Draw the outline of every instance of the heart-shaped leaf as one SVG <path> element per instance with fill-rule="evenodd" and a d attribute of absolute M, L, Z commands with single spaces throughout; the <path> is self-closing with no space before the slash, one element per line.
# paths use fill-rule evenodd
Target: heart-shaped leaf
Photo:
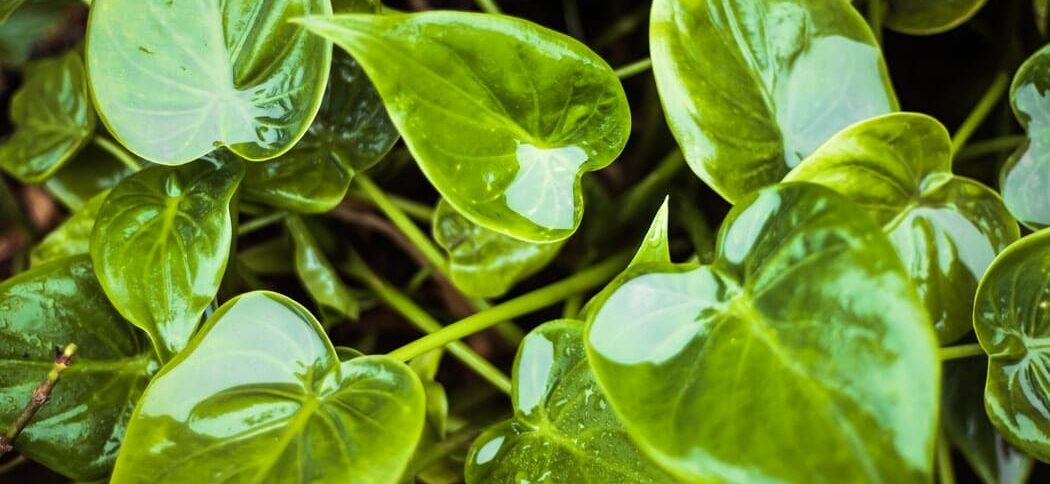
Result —
<path fill-rule="evenodd" d="M 987 0 L 889 0 L 884 24 L 891 29 L 903 33 L 925 35 L 943 32 L 951 29 L 965 22 L 977 13 Z"/>
<path fill-rule="evenodd" d="M 997 257 L 983 278 L 977 292 L 974 314 L 974 326 L 979 342 L 989 356 L 987 381 L 985 389 L 985 407 L 991 421 L 1009 442 L 1039 460 L 1050 461 L 1050 387 L 1045 376 L 1050 370 L 1050 277 L 1050 228 L 1026 237 L 1009 247 Z"/>
<path fill-rule="evenodd" d="M 187 348 L 163 368 L 145 392 L 132 417 L 113 477 L 113 483 L 198 482 L 233 482 L 397 483 L 412 454 L 423 428 L 424 396 L 420 382 L 407 366 L 386 356 L 360 356 L 341 363 L 321 326 L 302 306 L 278 294 L 254 292 L 232 299 L 217 310 Z"/>
<path fill-rule="evenodd" d="M 1047 92 L 1050 87 L 1050 46 L 1046 46 L 1027 60 L 1016 73 L 1011 86 L 1011 103 L 1017 119 L 1026 130 L 1028 139 L 1001 168 L 1000 187 L 1006 205 L 1017 220 L 1031 228 L 1037 229 L 1050 226 L 1050 147 L 1050 96 Z"/>
<path fill-rule="evenodd" d="M 16 450 L 75 481 L 93 481 L 107 477 L 116 458 L 127 421 L 135 404 L 157 366 L 147 338 L 135 327 L 127 323 L 110 304 L 95 277 L 89 256 L 82 255 L 45 264 L 7 280 L 0 287 L 0 426 L 5 429 L 19 415 L 34 389 L 51 371 L 56 348 L 75 342 L 79 348 L 72 365 L 63 373 L 50 398 L 15 442 Z"/>
<path fill-rule="evenodd" d="M 36 61 L 26 67 L 24 84 L 12 98 L 10 110 L 11 119 L 16 128 L 14 134 L 0 145 L 0 167 L 22 181 L 28 183 L 40 183 L 47 179 L 69 161 L 85 143 L 89 142 L 94 133 L 96 120 L 87 92 L 84 66 L 78 53 L 72 51 L 61 57 Z"/>
<path fill-rule="evenodd" d="M 80 210 L 96 195 L 115 186 L 124 178 L 135 172 L 107 152 L 93 144 L 88 144 L 69 162 L 61 169 L 48 179 L 45 186 L 53 196 L 72 210 Z"/>
<path fill-rule="evenodd" d="M 601 294 L 589 316 L 585 341 L 591 366 L 610 403 L 639 447 L 665 467 L 688 480 L 745 482 L 766 481 L 807 482 L 819 476 L 854 476 L 865 481 L 906 482 L 929 480 L 939 399 L 939 366 L 935 336 L 926 312 L 893 249 L 877 225 L 848 200 L 826 188 L 802 182 L 766 187 L 731 211 L 719 235 L 715 262 L 710 266 L 653 262 L 636 264 Z M 791 408 L 791 418 L 784 418 L 785 408 Z"/>
<path fill-rule="evenodd" d="M 624 91 L 613 71 L 601 58 L 574 39 L 520 19 L 470 13 L 433 11 L 415 14 L 367 15 L 341 15 L 329 18 L 313 17 L 301 21 L 312 31 L 334 41 L 357 59 L 375 84 L 393 120 L 420 167 L 441 194 L 458 211 L 482 226 L 525 240 L 545 243 L 567 238 L 578 227 L 583 211 L 580 179 L 583 173 L 606 167 L 622 151 L 629 133 L 630 117 Z"/>
<path fill-rule="evenodd" d="M 513 395 L 515 414 L 512 419 L 489 428 L 475 440 L 467 459 L 466 477 L 467 483 L 508 482 L 675 482 L 673 478 L 659 469 L 634 446 L 602 394 L 589 367 L 582 339 L 583 325 L 580 321 L 560 320 L 544 324 L 534 330 L 522 341 L 515 361 Z"/>
<path fill-rule="evenodd" d="M 65 222 L 46 236 L 33 250 L 31 254 L 31 262 L 33 266 L 75 255 L 89 254 L 92 231 L 98 212 L 106 198 L 108 191 L 95 195 L 83 208 L 73 213 Z"/>
<path fill-rule="evenodd" d="M 193 163 L 177 167 L 153 166 L 122 180 L 110 193 L 99 210 L 92 236 L 91 253 L 100 282 L 109 298 L 124 317 L 149 334 L 162 360 L 166 361 L 185 346 L 198 325 L 202 313 L 215 296 L 227 263 L 232 234 L 229 204 L 243 174 L 243 164 L 231 156 L 219 157 L 211 155 Z"/>
<path fill-rule="evenodd" d="M 337 314 L 336 318 L 348 318 L 356 321 L 360 311 L 359 302 L 342 280 L 304 221 L 298 217 L 289 217 L 285 222 L 293 242 L 295 271 L 304 287 L 322 310 L 329 309 L 334 310 Z"/>
<path fill-rule="evenodd" d="M 486 228 L 471 221 L 442 199 L 436 207 L 432 226 L 434 240 L 449 254 L 449 268 L 452 281 L 458 289 L 469 295 L 480 297 L 497 297 L 503 294 L 517 283 L 542 269 L 555 257 L 562 246 L 563 242 L 539 243 L 520 240 Z"/>
<path fill-rule="evenodd" d="M 144 159 L 173 166 L 193 161 L 222 145 L 249 161 L 275 158 L 291 148 L 305 134 L 321 103 L 330 66 L 331 52 L 328 42 L 311 35 L 287 20 L 303 15 L 332 13 L 328 0 L 288 0 L 269 3 L 251 0 L 152 1 L 130 0 L 99 0 L 92 5 L 87 34 L 87 61 L 91 88 L 101 118 L 122 143 Z"/>
<path fill-rule="evenodd" d="M 343 52 L 339 51 L 334 54 L 329 82 L 320 110 L 306 135 L 288 152 L 273 160 L 248 165 L 245 180 L 245 196 L 277 207 L 302 212 L 323 212 L 334 208 L 344 197 L 354 174 L 366 170 L 377 163 L 395 143 L 399 136 L 388 115 L 376 90 L 356 61 Z"/>
<path fill-rule="evenodd" d="M 813 182 L 832 188 L 870 211 L 882 226 L 911 276 L 929 311 L 940 341 L 947 344 L 971 331 L 974 294 L 981 277 L 996 255 L 1019 237 L 1019 228 L 996 192 L 977 181 L 953 175 L 951 171 L 951 143 L 948 133 L 940 123 L 928 116 L 911 113 L 895 113 L 860 122 L 838 133 L 790 173 L 784 180 Z"/>
<path fill-rule="evenodd" d="M 690 165 L 700 178 L 733 204 L 760 187 L 779 182 L 787 172 L 834 134 L 854 122 L 896 110 L 897 103 L 878 47 L 863 18 L 844 0 L 720 0 L 703 2 L 690 0 L 654 0 L 650 24 L 650 40 L 654 74 L 669 124 Z"/>

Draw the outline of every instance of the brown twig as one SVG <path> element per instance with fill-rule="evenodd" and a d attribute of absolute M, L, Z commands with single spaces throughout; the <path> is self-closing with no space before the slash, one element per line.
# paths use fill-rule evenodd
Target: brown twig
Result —
<path fill-rule="evenodd" d="M 45 380 L 38 385 L 33 391 L 30 399 L 19 416 L 10 426 L 6 434 L 0 437 L 0 456 L 12 450 L 15 441 L 22 431 L 30 422 L 43 405 L 47 403 L 54 387 L 60 378 L 63 371 L 72 365 L 74 355 L 77 349 L 76 344 L 70 343 L 61 352 L 57 351 L 52 368 Z"/>

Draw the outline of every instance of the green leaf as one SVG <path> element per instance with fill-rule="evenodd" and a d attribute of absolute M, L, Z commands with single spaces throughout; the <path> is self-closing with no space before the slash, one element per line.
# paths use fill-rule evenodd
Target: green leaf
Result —
<path fill-rule="evenodd" d="M 939 398 L 939 364 L 935 337 L 926 313 L 891 245 L 873 221 L 842 196 L 814 184 L 792 183 L 763 189 L 730 212 L 719 235 L 714 265 L 654 263 L 635 266 L 603 293 L 589 316 L 585 339 L 592 369 L 611 404 L 640 448 L 681 478 L 696 481 L 760 482 L 765 481 L 808 482 L 822 476 L 851 476 L 872 482 L 914 482 L 930 480 Z"/>
<path fill-rule="evenodd" d="M 72 51 L 61 57 L 36 61 L 27 66 L 23 85 L 12 98 L 10 109 L 11 119 L 16 128 L 14 134 L 0 145 L 0 167 L 25 183 L 39 183 L 44 181 L 70 160 L 83 145 L 90 141 L 95 129 L 96 119 L 87 92 L 84 67 L 78 53 Z"/>
<path fill-rule="evenodd" d="M 162 360 L 166 361 L 184 347 L 198 325 L 200 316 L 216 294 L 228 260 L 232 234 L 229 204 L 243 174 L 243 164 L 232 157 L 209 156 L 193 163 L 177 167 L 153 166 L 126 178 L 111 191 L 99 211 L 91 241 L 91 253 L 102 287 L 121 314 L 149 334 Z"/>
<path fill-rule="evenodd" d="M 5 22 L 0 23 L 0 61 L 7 66 L 19 65 L 26 62 L 37 45 L 41 43 L 50 32 L 54 32 L 58 24 L 67 19 L 73 5 L 81 4 L 79 0 L 34 0 L 25 3 L 11 14 Z"/>
<path fill-rule="evenodd" d="M 0 0 L 0 24 L 3 24 L 26 0 Z"/>
<path fill-rule="evenodd" d="M 247 0 L 160 1 L 106 0 L 92 6 L 87 33 L 87 62 L 92 91 L 100 116 L 119 141 L 139 156 L 160 164 L 175 165 L 190 162 L 223 145 L 243 158 L 255 161 L 277 157 L 290 149 L 307 130 L 320 105 L 330 67 L 331 50 L 327 42 L 309 34 L 287 20 L 302 15 L 332 13 L 328 0 L 288 0 L 276 3 Z"/>
<path fill-rule="evenodd" d="M 1027 131 L 1028 141 L 1003 165 L 1000 178 L 1000 188 L 1006 205 L 1017 220 L 1034 230 L 1050 226 L 1050 138 L 1050 96 L 1047 92 L 1050 87 L 1050 44 L 1030 57 L 1017 72 L 1012 82 L 1010 95 L 1012 107 L 1019 122 Z"/>
<path fill-rule="evenodd" d="M 948 133 L 941 124 L 929 116 L 911 113 L 895 113 L 860 122 L 838 133 L 790 173 L 784 180 L 813 182 L 832 188 L 868 210 L 882 226 L 903 262 L 924 301 L 942 344 L 953 341 L 971 331 L 974 295 L 981 277 L 996 255 L 1019 238 L 1019 229 L 997 193 L 977 181 L 953 175 L 951 171 L 951 143 Z"/>
<path fill-rule="evenodd" d="M 443 199 L 437 205 L 432 226 L 434 240 L 449 254 L 449 267 L 452 281 L 458 289 L 468 295 L 480 297 L 497 297 L 502 295 L 517 283 L 542 269 L 553 259 L 564 244 L 560 242 L 538 243 L 521 240 L 486 228 L 470 221 Z"/>
<path fill-rule="evenodd" d="M 321 308 L 335 310 L 339 316 L 354 320 L 358 318 L 360 310 L 359 302 L 346 286 L 303 220 L 298 217 L 288 217 L 285 222 L 293 241 L 295 271 L 307 292 Z"/>
<path fill-rule="evenodd" d="M 63 373 L 50 398 L 18 438 L 15 447 L 22 454 L 77 482 L 105 479 L 115 461 L 130 413 L 157 366 L 147 339 L 138 329 L 128 324 L 110 304 L 95 278 L 89 257 L 83 255 L 47 263 L 0 283 L 0 426 L 5 429 L 22 410 L 36 386 L 45 379 L 52 367 L 56 348 L 75 342 L 79 348 L 72 365 Z"/>
<path fill-rule="evenodd" d="M 46 187 L 51 194 L 72 210 L 80 210 L 96 195 L 115 186 L 124 178 L 135 172 L 107 152 L 93 144 L 89 143 L 68 163 L 47 180 Z"/>
<path fill-rule="evenodd" d="M 515 361 L 513 394 L 514 418 L 491 427 L 479 436 L 472 446 L 466 464 L 466 482 L 471 483 L 506 482 L 676 482 L 645 457 L 632 443 L 601 392 L 588 365 L 582 338 L 583 326 L 580 321 L 558 320 L 537 327 L 522 341 Z"/>
<path fill-rule="evenodd" d="M 886 15 L 884 22 L 887 27 L 898 32 L 921 35 L 935 34 L 949 30 L 967 21 L 977 13 L 987 0 L 889 0 Z"/>
<path fill-rule="evenodd" d="M 845 0 L 708 1 L 684 0 L 654 0 L 650 24 L 650 43 L 655 78 L 670 127 L 692 169 L 707 184 L 733 204 L 761 187 L 779 182 L 784 175 L 831 136 L 854 122 L 896 110 L 897 104 L 879 49 L 864 20 Z"/>
<path fill-rule="evenodd" d="M 990 422 L 984 408 L 983 387 L 986 380 L 986 362 L 977 358 L 965 358 L 944 363 L 944 383 L 942 402 L 943 413 L 942 424 L 948 438 L 959 450 L 985 484 L 1025 484 L 1034 464 L 1033 459 L 1006 443 Z"/>
<path fill-rule="evenodd" d="M 630 116 L 624 92 L 612 69 L 601 58 L 574 39 L 517 18 L 469 13 L 433 11 L 415 14 L 367 15 L 342 15 L 330 18 L 312 17 L 300 21 L 310 30 L 334 41 L 357 59 L 374 82 L 394 122 L 423 171 L 445 199 L 469 219 L 492 230 L 533 242 L 550 242 L 568 238 L 579 225 L 584 205 L 579 182 L 583 173 L 606 167 L 623 150 L 630 128 Z"/>
<path fill-rule="evenodd" d="M 361 356 L 342 363 L 320 325 L 302 306 L 276 293 L 254 292 L 234 298 L 218 309 L 187 348 L 163 368 L 145 392 L 132 417 L 113 477 L 113 483 L 198 482 L 240 482 L 397 483 L 422 432 L 424 399 L 420 382 L 406 365 L 385 356 Z"/>
<path fill-rule="evenodd" d="M 246 249 L 240 250 L 237 257 L 241 264 L 257 274 L 265 276 L 282 276 L 290 274 L 295 270 L 293 249 L 289 240 L 285 237 L 280 237 L 260 243 Z"/>
<path fill-rule="evenodd" d="M 340 203 L 346 194 L 354 174 L 366 170 L 380 161 L 397 140 L 399 136 L 388 115 L 376 90 L 356 61 L 340 50 L 334 54 L 329 82 L 320 110 L 306 135 L 288 152 L 273 160 L 248 165 L 245 180 L 245 196 L 277 207 L 300 212 L 322 212 L 330 210 Z"/>
<path fill-rule="evenodd" d="M 89 253 L 92 232 L 98 212 L 106 198 L 108 191 L 95 195 L 83 208 L 73 213 L 64 223 L 48 234 L 33 250 L 31 254 L 31 262 L 33 266 L 70 256 Z"/>
<path fill-rule="evenodd" d="M 1002 252 L 994 261 L 982 280 L 977 292 L 974 314 L 974 328 L 981 346 L 989 356 L 987 382 L 985 388 L 985 407 L 990 420 L 1010 443 L 1039 460 L 1050 461 L 1050 390 L 1045 376 L 1050 369 L 1050 288 L 1050 228 L 1025 237 Z"/>

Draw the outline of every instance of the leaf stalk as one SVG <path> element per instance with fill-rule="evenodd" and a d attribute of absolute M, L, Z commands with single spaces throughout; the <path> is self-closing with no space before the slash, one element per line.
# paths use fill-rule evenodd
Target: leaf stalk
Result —
<path fill-rule="evenodd" d="M 15 441 L 22 431 L 31 421 L 36 414 L 49 400 L 53 389 L 66 369 L 72 365 L 74 355 L 77 350 L 77 344 L 70 343 L 60 352 L 56 354 L 52 368 L 46 378 L 34 389 L 28 402 L 21 413 L 10 426 L 6 433 L 0 437 L 0 456 L 12 450 Z"/>

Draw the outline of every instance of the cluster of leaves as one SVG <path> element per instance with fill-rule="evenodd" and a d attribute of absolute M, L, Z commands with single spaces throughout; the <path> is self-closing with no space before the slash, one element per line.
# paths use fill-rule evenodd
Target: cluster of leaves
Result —
<path fill-rule="evenodd" d="M 490 13 L 393 10 L 371 0 L 93 0 L 82 44 L 24 64 L 21 84 L 10 100 L 11 134 L 0 145 L 0 168 L 26 186 L 41 185 L 72 214 L 33 246 L 27 265 L 0 284 L 0 421 L 22 455 L 76 481 L 151 482 L 709 482 L 790 481 L 951 482 L 953 446 L 984 482 L 1024 482 L 1037 461 L 1050 460 L 1050 45 L 1029 55 L 1007 89 L 1021 134 L 985 142 L 992 156 L 1004 152 L 997 189 L 955 172 L 966 142 L 1008 87 L 1000 77 L 953 137 L 935 117 L 901 110 L 880 43 L 882 25 L 908 35 L 938 34 L 964 23 L 982 8 L 984 0 L 718 0 L 654 0 L 618 30 L 649 17 L 648 60 L 617 71 L 583 41 L 478 3 Z M 586 174 L 610 167 L 629 143 L 632 113 L 622 79 L 649 65 L 656 90 L 647 100 L 678 146 L 619 194 Z M 380 330 L 340 347 L 342 328 L 364 325 L 363 311 L 385 306 L 427 334 L 383 354 Z M 381 259 L 384 252 L 331 229 L 332 217 L 381 231 L 423 265 L 404 290 L 391 283 L 403 265 Z M 410 179 L 413 163 L 441 197 L 432 207 L 386 194 L 369 175 Z M 55 346 L 80 348 L 38 414 L 22 428 L 25 402 L 52 367 Z M 70 6 L 61 0 L 0 1 L 0 32 Z M 462 339 L 491 328 L 516 351 L 512 379 Z M 447 327 L 415 301 L 426 279 L 468 315 Z M 450 393 L 441 364 L 446 352 L 511 399 L 491 398 L 469 379 Z M 567 278 L 493 305 L 560 257 L 573 267 Z M 733 206 L 715 232 L 704 223 L 702 184 Z M 565 301 L 561 317 L 521 334 L 513 320 Z M 1034 26 L 1045 31 L 1048 3 L 1034 0 Z M 636 132 L 644 152 L 662 133 Z M 666 193 L 636 251 L 634 239 Z M 3 52 L 8 62 L 21 65 L 29 51 Z M 278 235 L 246 247 L 240 244 L 261 233 Z M 307 297 L 312 310 L 275 290 Z"/>

